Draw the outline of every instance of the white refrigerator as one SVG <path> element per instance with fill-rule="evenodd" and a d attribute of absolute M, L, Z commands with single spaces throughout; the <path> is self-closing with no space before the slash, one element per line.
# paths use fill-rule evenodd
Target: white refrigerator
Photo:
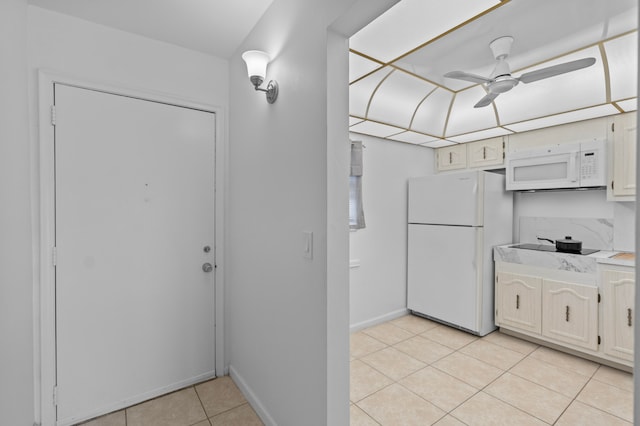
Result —
<path fill-rule="evenodd" d="M 481 336 L 488 334 L 496 328 L 494 321 L 494 281 L 492 247 L 512 243 L 513 215 L 513 204 L 512 193 L 505 191 L 505 175 L 483 171 L 466 171 L 410 179 L 408 186 L 408 280 L 407 306 L 415 313 Z"/>

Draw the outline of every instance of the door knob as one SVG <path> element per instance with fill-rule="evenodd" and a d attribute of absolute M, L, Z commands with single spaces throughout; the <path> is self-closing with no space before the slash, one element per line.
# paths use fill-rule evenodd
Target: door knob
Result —
<path fill-rule="evenodd" d="M 213 267 L 211 263 L 204 263 L 202 266 L 202 270 L 207 273 L 212 271 L 213 269 Z"/>

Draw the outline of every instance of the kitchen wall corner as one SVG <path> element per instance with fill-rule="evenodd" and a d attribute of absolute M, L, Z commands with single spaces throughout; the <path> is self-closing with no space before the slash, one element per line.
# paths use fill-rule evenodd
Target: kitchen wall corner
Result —
<path fill-rule="evenodd" d="M 412 177 L 424 176 L 433 174 L 434 151 L 428 148 L 351 133 L 350 139 L 363 141 L 365 146 L 363 157 L 364 173 L 362 183 L 366 228 L 350 233 L 350 260 L 359 260 L 359 267 L 350 268 L 350 324 L 353 330 L 373 325 L 379 321 L 406 311 L 407 218 L 407 180 Z"/>

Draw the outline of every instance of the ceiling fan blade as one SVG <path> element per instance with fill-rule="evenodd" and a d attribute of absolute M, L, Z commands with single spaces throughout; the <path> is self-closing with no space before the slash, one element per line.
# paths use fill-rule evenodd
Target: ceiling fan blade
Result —
<path fill-rule="evenodd" d="M 526 73 L 519 77 L 519 80 L 524 83 L 528 83 L 544 79 L 565 73 L 570 72 L 591 66 L 596 62 L 595 58 L 591 57 L 564 63 L 533 71 Z"/>
<path fill-rule="evenodd" d="M 488 92 L 480 101 L 474 105 L 474 108 L 478 108 L 487 106 L 488 105 L 493 102 L 493 100 L 500 94 L 498 93 L 494 93 Z"/>
<path fill-rule="evenodd" d="M 462 71 L 452 71 L 445 74 L 444 77 L 458 79 L 472 82 L 477 83 L 487 83 L 491 82 L 491 79 L 480 76 Z"/>

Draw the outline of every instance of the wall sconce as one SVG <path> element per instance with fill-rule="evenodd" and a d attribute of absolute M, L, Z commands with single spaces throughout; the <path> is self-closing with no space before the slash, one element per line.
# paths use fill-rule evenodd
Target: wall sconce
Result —
<path fill-rule="evenodd" d="M 266 93 L 267 102 L 273 104 L 276 100 L 278 96 L 278 83 L 274 80 L 269 81 L 266 89 L 261 88 L 259 87 L 264 81 L 266 74 L 266 69 L 270 59 L 268 54 L 264 52 L 255 50 L 243 52 L 242 57 L 247 66 L 248 76 L 256 91 L 261 91 Z"/>

